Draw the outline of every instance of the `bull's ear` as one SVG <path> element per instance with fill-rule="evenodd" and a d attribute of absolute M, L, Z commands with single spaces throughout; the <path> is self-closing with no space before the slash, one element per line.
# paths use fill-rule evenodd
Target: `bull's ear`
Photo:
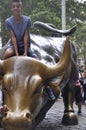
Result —
<path fill-rule="evenodd" d="M 0 76 L 2 76 L 4 72 L 3 65 L 3 60 L 0 60 Z"/>

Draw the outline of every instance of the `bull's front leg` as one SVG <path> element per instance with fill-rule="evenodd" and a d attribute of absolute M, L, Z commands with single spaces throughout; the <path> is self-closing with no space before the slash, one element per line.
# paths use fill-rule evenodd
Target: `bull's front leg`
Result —
<path fill-rule="evenodd" d="M 73 106 L 74 96 L 74 87 L 69 87 L 68 83 L 66 87 L 65 86 L 62 93 L 63 97 L 64 105 L 65 110 L 64 108 L 64 114 L 62 120 L 62 124 L 67 125 L 77 125 L 78 124 L 78 120 L 77 116 L 74 112 Z"/>

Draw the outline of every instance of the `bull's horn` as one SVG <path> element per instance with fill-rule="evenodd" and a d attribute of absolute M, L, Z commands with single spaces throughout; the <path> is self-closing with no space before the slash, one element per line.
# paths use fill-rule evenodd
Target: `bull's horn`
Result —
<path fill-rule="evenodd" d="M 44 78 L 49 78 L 53 77 L 58 76 L 65 72 L 71 61 L 71 52 L 70 43 L 70 39 L 68 35 L 66 38 L 66 39 L 63 51 L 62 55 L 58 63 L 57 64 L 50 67 L 47 67 L 46 74 L 45 73 L 46 77 Z"/>
<path fill-rule="evenodd" d="M 76 31 L 77 27 L 76 25 L 71 28 L 67 30 L 62 30 L 56 29 L 56 27 L 55 26 L 51 24 L 38 21 L 34 22 L 34 27 L 42 28 L 46 30 L 47 31 L 49 31 L 56 34 L 66 35 L 64 36 L 70 35 L 74 33 Z"/>

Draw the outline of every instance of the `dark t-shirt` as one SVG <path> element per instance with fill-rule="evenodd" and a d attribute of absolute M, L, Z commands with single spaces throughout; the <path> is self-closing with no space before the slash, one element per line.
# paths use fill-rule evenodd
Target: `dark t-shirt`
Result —
<path fill-rule="evenodd" d="M 24 15 L 23 14 L 20 22 L 16 22 L 13 16 L 10 17 L 6 19 L 5 23 L 6 25 L 6 30 L 9 30 L 7 31 L 12 30 L 13 31 L 15 36 L 17 40 L 17 43 L 18 47 L 23 47 L 24 45 L 24 36 L 26 29 L 30 29 L 31 27 L 31 21 L 30 17 Z M 10 41 L 10 46 L 13 46 L 12 41 Z"/>

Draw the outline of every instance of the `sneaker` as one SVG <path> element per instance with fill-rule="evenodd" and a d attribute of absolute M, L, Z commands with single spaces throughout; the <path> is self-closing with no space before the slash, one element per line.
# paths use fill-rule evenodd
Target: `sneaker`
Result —
<path fill-rule="evenodd" d="M 54 94 L 51 88 L 47 87 L 46 86 L 45 90 L 50 100 L 55 100 L 56 99 Z"/>

